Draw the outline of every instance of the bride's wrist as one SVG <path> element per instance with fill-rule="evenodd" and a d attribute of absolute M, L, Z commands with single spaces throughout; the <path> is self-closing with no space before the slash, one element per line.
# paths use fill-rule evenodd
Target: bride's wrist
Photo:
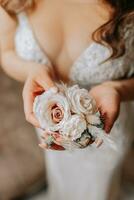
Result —
<path fill-rule="evenodd" d="M 101 84 L 104 86 L 109 87 L 113 89 L 118 93 L 120 100 L 121 101 L 123 101 L 124 97 L 123 99 L 122 87 L 122 83 L 121 85 L 120 81 L 108 81 Z"/>

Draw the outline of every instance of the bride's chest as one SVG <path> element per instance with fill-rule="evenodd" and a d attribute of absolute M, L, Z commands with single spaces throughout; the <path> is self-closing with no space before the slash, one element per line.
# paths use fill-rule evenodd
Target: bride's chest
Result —
<path fill-rule="evenodd" d="M 104 64 L 101 66 L 98 65 L 103 61 L 109 57 L 110 53 L 108 49 L 91 41 L 91 37 L 93 32 L 102 24 L 102 18 L 96 18 L 93 12 L 88 7 L 82 8 L 75 8 L 61 7 L 59 10 L 59 7 L 46 6 L 43 12 L 36 12 L 27 18 L 27 16 L 20 16 L 20 21 L 16 36 L 16 42 L 17 50 L 22 57 L 31 60 L 29 59 L 39 62 L 42 60 L 47 59 L 51 62 L 59 78 L 65 81 L 72 80 L 84 86 L 111 79 L 118 76 L 117 68 L 111 68 L 111 63 Z M 120 72 L 120 68 L 118 71 Z"/>
<path fill-rule="evenodd" d="M 58 75 L 63 79 L 67 79 L 70 71 L 73 64 L 86 48 L 91 44 L 92 40 L 92 34 L 103 22 L 101 18 L 96 16 L 92 10 L 89 6 L 76 6 L 62 5 L 60 6 L 56 4 L 51 5 L 46 3 L 41 13 L 41 8 L 29 16 L 29 22 L 32 27 L 33 32 L 36 39 L 39 45 L 47 55 L 51 61 Z"/>

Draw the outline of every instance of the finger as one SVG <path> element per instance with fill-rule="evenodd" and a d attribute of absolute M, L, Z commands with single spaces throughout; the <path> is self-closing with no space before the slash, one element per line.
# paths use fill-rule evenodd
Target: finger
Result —
<path fill-rule="evenodd" d="M 64 146 L 66 144 L 70 143 L 70 141 L 67 136 L 66 138 L 64 135 L 64 137 L 61 135 L 57 133 L 56 133 L 52 134 L 52 135 L 54 139 L 55 144 L 62 146 Z"/>
<path fill-rule="evenodd" d="M 53 150 L 59 150 L 60 151 L 65 150 L 65 148 L 57 144 L 54 143 L 52 144 L 50 149 Z"/>
<path fill-rule="evenodd" d="M 58 145 L 59 143 L 59 146 L 62 140 L 62 136 L 60 134 L 56 133 L 52 134 L 52 135 L 54 139 L 56 143 L 57 142 Z"/>
<path fill-rule="evenodd" d="M 109 134 L 113 126 L 113 123 L 111 122 L 112 121 L 107 119 L 105 123 L 104 129 L 107 134 Z"/>
<path fill-rule="evenodd" d="M 103 129 L 104 127 L 107 115 L 105 112 L 104 113 L 100 107 L 99 110 L 101 122 L 103 123 Z"/>
<path fill-rule="evenodd" d="M 110 133 L 111 130 L 113 126 L 116 119 L 116 117 L 115 112 L 111 112 L 113 113 L 108 113 L 105 118 L 105 120 L 104 129 L 106 133 Z"/>
<path fill-rule="evenodd" d="M 42 143 L 43 144 L 39 144 L 40 147 L 46 150 L 50 150 L 48 149 L 53 150 L 61 151 L 65 150 L 65 148 L 61 146 L 54 143 L 50 146 L 52 147 L 50 147 L 46 144 Z"/>
<path fill-rule="evenodd" d="M 104 129 L 107 134 L 110 132 L 114 122 L 113 123 L 114 119 L 113 121 L 113 116 L 112 112 L 108 111 L 110 112 L 104 112 L 104 111 L 100 106 L 99 110 L 101 115 L 101 119 L 104 125 Z"/>
<path fill-rule="evenodd" d="M 95 141 L 96 147 L 99 148 L 103 143 L 103 139 L 99 138 L 96 138 Z"/>
<path fill-rule="evenodd" d="M 45 150 L 48 149 L 48 145 L 44 143 L 40 143 L 42 144 L 39 144 L 39 148 L 40 147 Z"/>
<path fill-rule="evenodd" d="M 23 90 L 23 94 L 24 110 L 25 116 L 27 121 L 34 125 L 34 126 L 39 128 L 40 126 L 38 121 L 35 117 L 33 111 L 33 107 L 34 97 L 35 99 L 33 92 L 32 94 L 33 84 L 32 82 L 31 84 L 29 80 L 25 85 Z"/>
<path fill-rule="evenodd" d="M 57 133 L 50 133 L 50 134 L 46 132 L 43 132 L 45 133 L 41 136 L 43 140 L 44 139 L 46 141 L 50 138 L 48 137 L 52 137 L 52 141 L 56 144 L 60 146 L 62 146 L 61 140 L 61 136 Z"/>
<path fill-rule="evenodd" d="M 40 125 L 38 121 L 35 117 L 33 112 L 28 114 L 27 115 L 26 120 L 34 126 L 38 128 L 40 128 Z"/>
<path fill-rule="evenodd" d="M 37 83 L 41 86 L 46 90 L 50 89 L 51 88 L 55 88 L 56 87 L 52 79 L 48 73 L 46 72 L 44 73 L 43 73 L 39 76 L 36 78 Z"/>

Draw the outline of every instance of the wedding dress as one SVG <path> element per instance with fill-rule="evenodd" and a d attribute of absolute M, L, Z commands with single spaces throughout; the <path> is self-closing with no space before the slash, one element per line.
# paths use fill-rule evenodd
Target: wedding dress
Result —
<path fill-rule="evenodd" d="M 49 200 L 114 200 L 118 199 L 120 175 L 122 161 L 131 144 L 134 133 L 134 102 L 125 102 L 121 104 L 120 115 L 111 132 L 111 136 L 116 142 L 118 149 L 118 151 L 113 150 L 108 146 L 104 144 L 98 149 L 91 147 L 90 146 L 82 150 L 78 150 L 71 152 L 65 151 L 61 152 L 57 151 L 45 151 L 49 188 Z M 88 88 L 108 80 L 115 80 L 125 78 L 131 78 L 134 74 L 134 26 L 132 23 L 128 23 L 123 30 L 126 44 L 126 53 L 122 57 L 102 63 L 110 54 L 109 49 L 101 45 L 94 42 L 86 49 L 72 65 L 69 78 L 71 83 L 76 83 L 83 87 Z M 28 19 L 24 12 L 18 15 L 19 24 L 16 32 L 15 41 L 16 51 L 21 58 L 28 60 L 30 60 L 44 64 L 51 64 L 46 54 L 42 50 L 37 42 L 29 23 Z M 41 132 L 39 129 L 37 133 Z"/>

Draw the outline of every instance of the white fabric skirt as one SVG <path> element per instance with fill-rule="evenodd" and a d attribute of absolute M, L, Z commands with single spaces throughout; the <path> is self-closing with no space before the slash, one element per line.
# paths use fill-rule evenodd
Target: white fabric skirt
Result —
<path fill-rule="evenodd" d="M 120 187 L 120 179 L 121 167 L 123 159 L 127 151 L 130 146 L 132 140 L 131 136 L 133 132 L 127 130 L 131 129 L 130 124 L 131 123 L 127 123 L 127 118 L 122 113 L 126 110 L 126 106 L 123 106 L 119 118 L 116 123 L 111 132 L 112 137 L 114 138 L 117 144 L 117 150 L 112 149 L 105 144 L 98 148 L 92 147 L 90 146 L 84 149 L 76 150 L 71 152 L 67 151 L 58 151 L 46 150 L 45 155 L 47 171 L 48 182 L 49 186 L 49 200 L 115 200 L 119 199 Z M 38 134 L 41 134 L 41 130 L 38 130 Z"/>

